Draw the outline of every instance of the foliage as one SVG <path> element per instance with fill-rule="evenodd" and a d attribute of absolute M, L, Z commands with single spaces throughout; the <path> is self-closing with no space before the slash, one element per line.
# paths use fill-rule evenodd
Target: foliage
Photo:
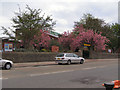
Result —
<path fill-rule="evenodd" d="M 120 24 L 114 23 L 116 24 L 113 24 L 111 28 L 112 32 L 111 34 L 114 34 L 111 36 L 109 36 L 110 40 L 110 44 L 109 42 L 108 45 L 113 51 L 114 52 L 116 52 L 120 47 L 120 42 L 119 44 L 120 40 Z"/>
<path fill-rule="evenodd" d="M 101 31 L 99 34 L 95 32 L 95 34 L 93 30 L 87 30 L 87 31 L 81 26 L 82 27 L 77 27 L 78 30 L 76 31 L 79 32 L 79 33 L 73 41 L 71 46 L 74 46 L 72 48 L 74 49 L 78 47 L 82 46 L 86 43 L 88 43 L 92 46 L 90 47 L 93 48 L 94 50 L 94 48 L 98 50 L 102 50 L 100 49 L 104 50 L 106 45 L 105 43 L 109 41 L 107 38 L 101 35 L 102 33 Z M 74 32 L 77 30 L 75 29 L 73 32 Z"/>
<path fill-rule="evenodd" d="M 68 32 L 64 32 L 60 38 L 58 39 L 60 40 L 58 40 L 62 47 L 66 50 L 70 50 L 70 46 L 72 41 L 73 41 L 73 37 L 72 33 Z"/>
<path fill-rule="evenodd" d="M 76 30 L 79 30 L 79 28 L 81 25 L 82 24 L 86 31 L 89 30 L 93 30 L 94 32 L 95 33 L 100 34 L 100 32 L 102 36 L 104 36 L 109 39 L 109 43 L 105 43 L 108 45 L 108 48 L 111 48 L 114 53 L 120 45 L 119 44 L 120 40 L 119 42 L 118 36 L 120 36 L 120 25 L 118 24 L 113 24 L 112 26 L 108 24 L 105 23 L 104 20 L 97 18 L 96 18 L 90 14 L 84 14 L 82 19 L 79 20 L 81 21 L 75 22 L 75 23 L 74 27 L 76 31 L 74 31 L 74 34 L 77 35 L 80 33 Z"/>
<path fill-rule="evenodd" d="M 97 33 L 100 34 L 98 33 L 102 32 L 102 36 L 109 36 L 110 33 L 111 35 L 110 25 L 105 23 L 104 20 L 97 18 L 96 18 L 90 14 L 88 13 L 89 14 L 84 14 L 82 19 L 79 19 L 81 20 L 74 23 L 74 28 L 79 27 L 80 27 L 81 23 L 85 29 L 88 30 L 92 30 Z"/>
<path fill-rule="evenodd" d="M 112 25 L 112 29 L 115 35 L 116 36 L 120 36 L 120 24 L 116 23 Z"/>
<path fill-rule="evenodd" d="M 17 40 L 22 40 L 23 42 L 23 44 L 25 48 L 29 48 L 30 42 L 39 31 L 40 29 L 49 31 L 52 30 L 54 29 L 52 29 L 55 24 L 56 23 L 52 20 L 54 19 L 51 19 L 51 16 L 47 16 L 46 18 L 44 13 L 42 16 L 42 10 L 38 9 L 31 9 L 27 4 L 26 9 L 26 10 L 22 12 L 21 11 L 20 9 L 19 12 L 14 14 L 17 16 L 12 18 L 13 25 L 12 27 L 16 30 L 11 29 L 12 28 L 7 29 L 4 27 L 1 28 L 4 30 L 4 34 L 7 34 L 10 38 L 12 37 L 16 39 Z M 16 37 L 13 37 L 11 33 L 8 31 L 10 30 L 10 31 L 14 33 Z"/>
<path fill-rule="evenodd" d="M 40 50 L 43 48 L 44 48 L 48 49 L 49 47 L 50 42 L 50 38 L 48 34 L 47 33 L 49 32 L 41 30 L 35 35 L 34 36 L 33 38 L 30 42 L 31 46 L 35 46 L 33 47 Z"/>
<path fill-rule="evenodd" d="M 90 44 L 92 49 L 94 49 L 94 48 L 98 50 L 104 50 L 106 45 L 105 43 L 109 41 L 106 37 L 101 35 L 102 34 L 101 31 L 98 35 L 98 33 L 94 33 L 94 31 L 92 30 L 88 30 L 86 31 L 81 25 L 80 27 L 76 27 L 73 31 L 73 32 L 69 33 L 67 33 L 65 32 L 59 40 L 59 41 L 63 46 L 64 48 L 68 48 L 74 51 L 75 51 L 76 48 L 82 47 L 85 43 L 89 43 Z M 74 32 L 76 32 L 77 29 L 77 34 L 75 33 Z"/>

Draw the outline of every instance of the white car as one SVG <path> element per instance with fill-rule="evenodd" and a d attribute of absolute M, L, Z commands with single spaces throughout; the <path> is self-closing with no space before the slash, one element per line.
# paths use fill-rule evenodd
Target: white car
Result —
<path fill-rule="evenodd" d="M 58 54 L 55 58 L 55 62 L 58 64 L 62 64 L 67 63 L 68 65 L 72 63 L 78 63 L 82 64 L 86 61 L 85 60 L 84 58 L 80 57 L 77 55 L 73 53 L 62 53 Z"/>
<path fill-rule="evenodd" d="M 13 67 L 13 62 L 9 60 L 7 60 L 0 58 L 0 68 L 6 69 L 7 70 L 11 69 L 12 65 Z"/>

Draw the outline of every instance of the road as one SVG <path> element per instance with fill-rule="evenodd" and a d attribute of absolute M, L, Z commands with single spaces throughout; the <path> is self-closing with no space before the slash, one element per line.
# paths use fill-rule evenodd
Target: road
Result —
<path fill-rule="evenodd" d="M 5 88 L 103 88 L 102 84 L 105 82 L 109 82 L 113 80 L 117 80 L 118 78 L 118 60 L 116 59 L 111 59 L 109 60 L 101 60 L 89 62 L 87 62 L 83 64 L 79 64 L 63 65 L 51 64 L 53 65 L 40 65 L 32 67 L 12 68 L 14 69 L 8 70 L 3 70 L 2 73 L 2 87 Z"/>

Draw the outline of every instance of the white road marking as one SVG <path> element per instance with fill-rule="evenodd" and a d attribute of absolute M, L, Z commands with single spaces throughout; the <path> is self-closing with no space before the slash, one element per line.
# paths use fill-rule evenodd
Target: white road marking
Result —
<path fill-rule="evenodd" d="M 30 74 L 31 78 L 33 76 L 38 76 L 51 74 L 61 73 L 68 72 L 77 71 L 75 70 L 65 70 L 67 71 L 63 71 L 51 72 L 44 73 L 34 74 Z M 81 70 L 86 70 L 98 68 L 104 68 L 106 66 L 98 66 L 100 67 L 96 67 L 84 68 Z"/>
<path fill-rule="evenodd" d="M 55 74 L 60 73 L 69 72 L 76 71 L 74 70 L 68 70 L 66 71 L 61 71 L 55 72 L 51 72 L 39 74 L 30 74 L 31 78 L 33 76 L 38 76 L 51 74 Z"/>
<path fill-rule="evenodd" d="M 105 66 L 100 66 L 97 68 L 103 68 L 107 66 Z"/>
<path fill-rule="evenodd" d="M 98 67 L 92 67 L 88 68 L 83 68 L 83 70 L 87 70 L 96 68 Z"/>
<path fill-rule="evenodd" d="M 9 78 L 7 78 L 0 78 L 0 80 L 5 80 Z"/>
<path fill-rule="evenodd" d="M 107 66 L 99 66 L 97 67 L 93 67 L 87 68 L 83 68 L 83 70 L 86 70 L 98 68 L 103 68 Z"/>

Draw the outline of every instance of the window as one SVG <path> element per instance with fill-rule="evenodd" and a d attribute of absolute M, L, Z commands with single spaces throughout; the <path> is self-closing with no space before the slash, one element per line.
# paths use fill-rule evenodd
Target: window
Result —
<path fill-rule="evenodd" d="M 73 54 L 66 54 L 66 57 L 73 57 Z"/>
<path fill-rule="evenodd" d="M 62 53 L 60 54 L 58 54 L 57 57 L 63 57 L 65 55 Z"/>
<path fill-rule="evenodd" d="M 78 57 L 78 55 L 74 54 L 74 57 Z"/>

